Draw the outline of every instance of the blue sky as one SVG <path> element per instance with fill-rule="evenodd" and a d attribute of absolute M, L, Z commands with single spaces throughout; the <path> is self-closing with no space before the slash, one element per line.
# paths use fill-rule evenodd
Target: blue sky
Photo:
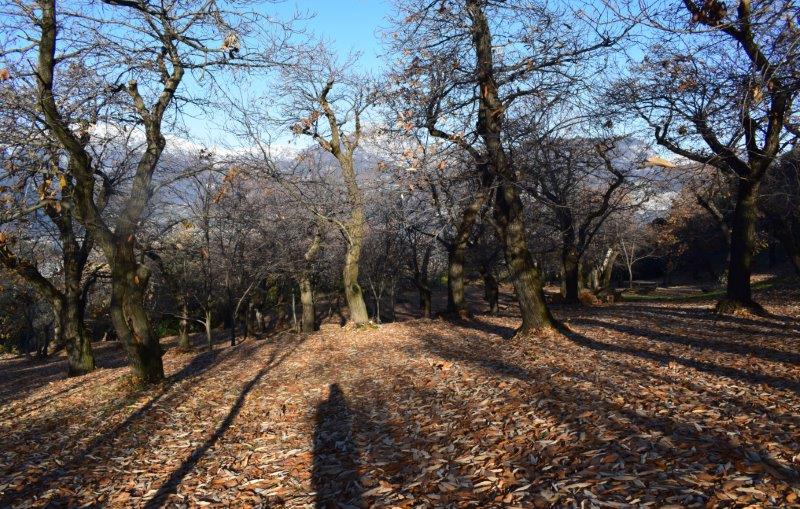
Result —
<path fill-rule="evenodd" d="M 306 30 L 316 40 L 323 39 L 331 44 L 337 54 L 343 57 L 353 51 L 361 53 L 356 68 L 361 71 L 378 73 L 383 65 L 380 56 L 382 50 L 379 32 L 388 26 L 387 18 L 391 12 L 390 0 L 285 0 L 279 3 L 266 5 L 264 11 L 283 19 L 288 19 L 296 12 L 302 13 L 304 17 L 313 16 L 302 23 Z M 219 127 L 218 121 L 224 121 L 212 112 L 200 113 L 190 107 L 184 111 L 183 121 L 189 131 L 189 135 L 194 141 L 212 146 L 221 141 L 234 146 L 239 145 L 239 141 L 233 138 Z M 184 86 L 194 87 L 196 84 L 185 83 Z M 287 134 L 285 142 L 292 138 Z"/>
<path fill-rule="evenodd" d="M 346 55 L 350 50 L 356 50 L 362 53 L 360 64 L 361 69 L 366 71 L 375 70 L 380 67 L 379 53 L 381 52 L 379 30 L 387 26 L 387 18 L 391 9 L 388 0 L 287 0 L 270 8 L 280 14 L 290 14 L 296 9 L 305 12 L 316 13 L 315 17 L 307 22 L 308 30 L 316 36 L 333 41 L 338 54 Z"/>

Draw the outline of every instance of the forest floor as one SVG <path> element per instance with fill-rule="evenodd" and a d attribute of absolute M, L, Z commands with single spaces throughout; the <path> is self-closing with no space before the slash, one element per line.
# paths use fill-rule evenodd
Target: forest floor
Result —
<path fill-rule="evenodd" d="M 128 372 L 117 344 L 96 344 L 101 369 L 85 377 L 65 379 L 62 360 L 36 365 L 20 359 L 0 361 L 0 507 L 260 506 L 265 507 L 787 507 L 800 503 L 800 292 L 775 287 L 756 295 L 774 316 L 716 318 L 711 300 L 635 302 L 597 307 L 555 308 L 572 332 L 525 339 L 511 337 L 519 321 L 513 316 L 477 316 L 472 321 L 409 320 L 362 331 L 348 331 L 331 324 L 312 335 L 281 334 L 267 339 L 245 339 L 237 346 L 182 354 L 171 348 L 163 357 L 170 381 L 159 388 L 135 392 L 126 384 Z"/>

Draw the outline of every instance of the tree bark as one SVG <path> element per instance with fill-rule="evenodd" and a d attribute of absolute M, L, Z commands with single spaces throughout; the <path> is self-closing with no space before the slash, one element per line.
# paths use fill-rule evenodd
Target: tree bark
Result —
<path fill-rule="evenodd" d="M 525 334 L 536 330 L 552 328 L 556 325 L 545 300 L 539 268 L 535 265 L 527 246 L 522 217 L 522 204 L 515 187 L 507 182 L 499 185 L 497 201 L 495 205 L 495 219 L 498 226 L 506 260 L 521 312 L 522 322 L 519 332 Z"/>
<path fill-rule="evenodd" d="M 365 214 L 363 196 L 356 182 L 351 160 L 349 163 L 342 163 L 343 171 L 345 175 L 352 208 L 350 220 L 347 228 L 349 237 L 347 247 L 343 275 L 345 290 L 345 295 L 350 313 L 350 320 L 357 326 L 366 325 L 369 321 L 368 311 L 365 303 L 362 289 L 358 281 L 360 256 L 364 235 Z"/>
<path fill-rule="evenodd" d="M 315 230 L 313 238 L 308 248 L 304 254 L 305 265 L 298 282 L 300 290 L 300 296 L 302 308 L 301 325 L 301 331 L 307 333 L 315 332 L 317 325 L 316 310 L 315 306 L 311 276 L 314 269 L 314 264 L 322 243 L 322 238 L 323 226 L 319 221 L 315 226 Z M 357 261 L 356 263 L 356 285 L 357 283 Z"/>
<path fill-rule="evenodd" d="M 424 318 L 428 318 L 432 317 L 432 293 L 430 289 L 427 285 L 423 283 L 418 285 L 419 301 L 419 307 L 421 311 Z"/>
<path fill-rule="evenodd" d="M 469 239 L 475 224 L 487 200 L 489 194 L 488 190 L 490 182 L 486 175 L 482 175 L 479 190 L 463 213 L 452 243 L 447 245 L 448 255 L 448 295 L 447 312 L 463 317 L 468 314 L 468 308 L 465 299 L 464 267 Z"/>
<path fill-rule="evenodd" d="M 191 349 L 188 332 L 188 304 L 183 296 L 181 304 L 181 315 L 179 323 L 179 327 L 178 348 L 183 351 L 187 351 Z"/>
<path fill-rule="evenodd" d="M 312 287 L 311 280 L 306 276 L 302 276 L 299 283 L 300 291 L 300 297 L 302 309 L 301 322 L 301 331 L 305 333 L 310 333 L 316 331 L 316 313 Z"/>
<path fill-rule="evenodd" d="M 602 289 L 607 290 L 611 289 L 613 272 L 614 266 L 619 255 L 618 251 L 612 247 L 608 249 L 602 265 Z"/>
<path fill-rule="evenodd" d="M 483 273 L 484 291 L 484 298 L 489 308 L 489 314 L 493 315 L 497 313 L 499 309 L 498 303 L 499 301 L 499 287 L 496 279 L 490 270 Z"/>
<path fill-rule="evenodd" d="M 479 0 L 467 0 L 466 7 L 472 19 L 472 36 L 476 60 L 476 82 L 480 91 L 477 131 L 483 140 L 487 154 L 486 169 L 498 178 L 494 216 L 522 316 L 522 324 L 518 333 L 525 334 L 538 330 L 554 328 L 556 323 L 551 314 L 545 300 L 539 269 L 534 262 L 526 243 L 522 203 L 517 186 L 516 175 L 509 163 L 501 141 L 502 124 L 505 107 L 500 99 L 494 76 L 492 39 L 488 21 Z"/>
<path fill-rule="evenodd" d="M 70 300 L 65 303 L 62 316 L 62 329 L 64 334 L 69 367 L 69 376 L 78 376 L 89 373 L 95 369 L 95 363 L 90 341 L 85 332 L 83 307 L 80 302 Z"/>
<path fill-rule="evenodd" d="M 562 262 L 564 277 L 564 301 L 568 304 L 579 304 L 579 283 L 580 277 L 578 252 L 574 245 L 565 245 L 562 251 Z"/>
<path fill-rule="evenodd" d="M 205 319 L 204 324 L 208 349 L 213 351 L 213 345 L 212 322 L 212 314 L 210 309 L 205 310 Z"/>
<path fill-rule="evenodd" d="M 163 365 L 161 358 L 163 353 L 158 339 L 153 332 L 144 306 L 145 292 L 149 278 L 149 270 L 136 262 L 133 249 L 133 238 L 128 239 L 113 247 L 112 286 L 110 311 L 112 322 L 118 337 L 125 347 L 135 377 L 145 384 L 157 383 L 164 379 Z"/>
<path fill-rule="evenodd" d="M 467 308 L 464 295 L 465 288 L 464 279 L 464 264 L 466 256 L 466 244 L 455 243 L 448 247 L 448 293 L 447 312 L 455 315 L 462 316 L 467 315 Z"/>
<path fill-rule="evenodd" d="M 723 313 L 731 313 L 741 309 L 746 309 L 759 312 L 763 310 L 752 298 L 751 282 L 752 262 L 756 246 L 756 225 L 758 217 L 757 199 L 759 183 L 751 179 L 743 178 L 738 181 L 737 200 L 732 219 L 731 238 L 729 255 L 728 278 L 725 298 L 717 304 L 717 311 Z"/>

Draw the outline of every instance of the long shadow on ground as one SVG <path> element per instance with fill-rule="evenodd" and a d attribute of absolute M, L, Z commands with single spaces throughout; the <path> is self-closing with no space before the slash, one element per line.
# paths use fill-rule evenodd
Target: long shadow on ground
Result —
<path fill-rule="evenodd" d="M 342 505 L 362 507 L 362 488 L 359 476 L 359 451 L 353 439 L 353 426 L 354 414 L 340 386 L 335 383 L 330 385 L 328 398 L 319 404 L 316 411 L 316 420 L 314 438 L 312 482 L 315 493 L 315 507 L 319 509 L 336 509 Z"/>

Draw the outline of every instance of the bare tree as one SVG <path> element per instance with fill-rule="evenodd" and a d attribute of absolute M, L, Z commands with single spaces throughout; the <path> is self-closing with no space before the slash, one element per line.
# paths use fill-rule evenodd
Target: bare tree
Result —
<path fill-rule="evenodd" d="M 148 267 L 137 258 L 136 239 L 141 217 L 152 194 L 152 180 L 166 143 L 163 131 L 170 107 L 175 105 L 177 90 L 190 72 L 209 72 L 216 68 L 251 62 L 268 65 L 275 40 L 260 29 L 262 17 L 224 11 L 214 2 L 196 1 L 157 5 L 147 1 L 107 0 L 87 12 L 78 5 L 56 4 L 54 0 L 40 0 L 33 9 L 20 8 L 14 20 L 35 44 L 29 49 L 18 49 L 29 68 L 28 75 L 35 82 L 38 104 L 47 127 L 69 157 L 68 175 L 75 181 L 71 199 L 75 206 L 75 215 L 90 233 L 108 260 L 112 278 L 111 316 L 118 336 L 127 350 L 135 376 L 146 384 L 164 379 L 160 344 L 154 334 L 143 303 L 150 275 Z M 129 188 L 120 194 L 120 212 L 113 218 L 102 217 L 97 201 L 96 181 L 103 176 L 87 147 L 91 134 L 86 125 L 76 130 L 64 108 L 63 91 L 56 86 L 57 76 L 74 59 L 91 62 L 99 74 L 107 93 L 122 97 L 117 108 L 105 117 L 105 122 L 127 124 L 139 128 L 144 141 Z M 248 40 L 249 46 L 240 42 L 246 35 L 259 35 Z"/>
<path fill-rule="evenodd" d="M 649 198 L 648 179 L 644 169 L 644 162 L 647 150 L 628 138 L 604 137 L 594 138 L 562 138 L 557 133 L 549 133 L 522 144 L 518 152 L 524 153 L 528 163 L 522 165 L 531 180 L 526 189 L 550 211 L 561 239 L 560 255 L 563 275 L 565 303 L 579 304 L 580 274 L 585 255 L 607 219 L 622 210 L 636 208 Z"/>
<path fill-rule="evenodd" d="M 411 109 L 403 120 L 424 128 L 431 134 L 456 145 L 470 155 L 482 180 L 494 193 L 493 220 L 501 242 L 522 315 L 521 333 L 554 327 L 555 322 L 545 302 L 540 271 L 529 250 L 525 231 L 523 203 L 518 189 L 517 174 L 508 152 L 507 116 L 521 98 L 537 97 L 537 107 L 543 107 L 572 79 L 581 62 L 594 52 L 611 45 L 616 38 L 607 33 L 585 32 L 578 36 L 560 23 L 559 13 L 545 6 L 522 1 L 496 2 L 481 0 L 434 2 L 412 0 L 398 3 L 400 12 L 396 26 L 396 50 L 405 65 L 396 75 L 401 95 L 408 101 Z M 585 35 L 598 34 L 593 41 Z"/>
<path fill-rule="evenodd" d="M 751 265 L 756 246 L 757 201 L 760 184 L 783 149 L 800 82 L 798 76 L 797 22 L 792 2 L 738 0 L 734 10 L 717 0 L 704 1 L 682 0 L 652 7 L 635 13 L 654 39 L 644 58 L 631 69 L 631 77 L 621 82 L 613 94 L 622 102 L 626 103 L 653 129 L 657 143 L 679 156 L 704 165 L 710 165 L 733 177 L 737 183 L 731 220 L 729 264 L 726 295 L 717 305 L 717 312 L 729 313 L 744 309 L 760 312 L 762 308 L 753 300 L 750 285 Z"/>
<path fill-rule="evenodd" d="M 314 53 L 314 57 L 284 68 L 283 80 L 288 85 L 284 92 L 289 99 L 286 105 L 286 116 L 294 121 L 292 129 L 295 134 L 310 137 L 337 161 L 345 188 L 350 216 L 344 221 L 335 221 L 347 247 L 343 267 L 343 284 L 352 322 L 358 326 L 368 324 L 369 318 L 362 289 L 359 283 L 359 263 L 365 231 L 366 213 L 364 193 L 359 184 L 356 165 L 356 152 L 364 134 L 362 119 L 367 109 L 374 103 L 375 97 L 366 78 L 347 72 L 348 64 L 340 65 L 321 45 Z"/>

